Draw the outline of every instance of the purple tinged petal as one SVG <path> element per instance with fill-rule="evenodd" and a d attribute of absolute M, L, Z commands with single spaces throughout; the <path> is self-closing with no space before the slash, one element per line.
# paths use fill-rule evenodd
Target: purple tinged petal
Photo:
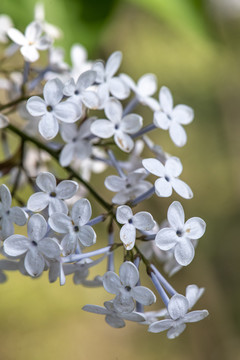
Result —
<path fill-rule="evenodd" d="M 113 301 L 114 306 L 117 311 L 121 313 L 132 313 L 135 307 L 135 303 L 133 299 L 130 295 L 129 293 L 120 293 L 122 294 L 118 294 Z"/>
<path fill-rule="evenodd" d="M 113 136 L 114 132 L 115 132 L 114 125 L 111 121 L 103 119 L 100 119 L 93 122 L 90 129 L 93 134 L 101 138 L 108 138 L 112 136 Z"/>
<path fill-rule="evenodd" d="M 31 216 L 28 222 L 27 228 L 28 230 L 28 235 L 30 239 L 38 242 L 40 240 L 44 237 L 47 231 L 47 223 L 45 219 L 42 215 L 39 214 L 35 214 Z"/>
<path fill-rule="evenodd" d="M 45 238 L 41 240 L 40 240 L 38 244 L 38 250 L 44 255 L 48 258 L 53 259 L 58 259 L 61 253 L 61 250 L 59 245 L 57 242 L 50 238 Z"/>
<path fill-rule="evenodd" d="M 194 117 L 194 112 L 192 108 L 188 106 L 180 104 L 175 107 L 172 113 L 172 116 L 174 120 L 183 125 L 186 125 L 192 122 Z"/>
<path fill-rule="evenodd" d="M 114 315 L 110 314 L 107 314 L 105 318 L 105 320 L 111 327 L 116 328 L 121 328 L 125 326 L 125 323 L 123 319 L 119 317 L 115 314 Z"/>
<path fill-rule="evenodd" d="M 41 211 L 49 205 L 49 195 L 42 192 L 38 192 L 32 195 L 31 195 L 27 203 L 27 208 L 32 211 L 37 212 Z"/>
<path fill-rule="evenodd" d="M 185 330 L 186 326 L 187 325 L 183 323 L 177 326 L 173 327 L 168 331 L 167 336 L 169 339 L 173 339 L 177 337 Z"/>
<path fill-rule="evenodd" d="M 187 141 L 187 136 L 185 131 L 183 127 L 175 121 L 174 121 L 170 124 L 169 133 L 172 140 L 175 144 L 176 146 L 181 147 L 185 145 Z"/>
<path fill-rule="evenodd" d="M 3 244 L 4 251 L 7 255 L 16 257 L 20 256 L 26 252 L 29 248 L 30 242 L 25 236 L 19 235 L 12 235 L 5 240 Z"/>
<path fill-rule="evenodd" d="M 59 125 L 57 120 L 53 115 L 53 113 L 47 112 L 45 114 L 40 121 L 38 125 L 38 129 L 43 138 L 47 139 L 45 140 L 50 140 L 54 138 L 57 134 L 59 130 Z"/>
<path fill-rule="evenodd" d="M 170 115 L 172 111 L 173 107 L 173 100 L 172 95 L 170 91 L 167 87 L 163 86 L 160 90 L 159 96 L 160 104 L 164 112 L 165 112 Z"/>
<path fill-rule="evenodd" d="M 53 107 L 57 105 L 61 100 L 63 96 L 63 86 L 62 82 L 58 79 L 54 79 L 52 80 L 48 80 L 43 89 L 43 95 L 47 105 L 53 106 Z"/>
<path fill-rule="evenodd" d="M 121 224 L 125 224 L 129 221 L 128 220 L 132 218 L 133 214 L 131 208 L 129 206 L 123 205 L 118 207 L 116 213 L 116 217 L 117 221 Z"/>
<path fill-rule="evenodd" d="M 123 243 L 126 250 L 130 250 L 134 247 L 136 236 L 136 230 L 134 226 L 132 224 L 126 223 L 127 224 L 123 225 L 120 231 L 120 238 Z"/>
<path fill-rule="evenodd" d="M 74 181 L 70 180 L 63 180 L 57 185 L 56 190 L 57 197 L 60 199 L 69 199 L 75 195 L 78 189 L 78 183 Z"/>
<path fill-rule="evenodd" d="M 113 294 L 117 294 L 119 293 L 121 288 L 122 288 L 122 284 L 118 275 L 115 273 L 111 271 L 109 271 L 105 273 L 103 277 L 103 285 L 106 291 Z"/>
<path fill-rule="evenodd" d="M 154 113 L 154 117 L 153 122 L 155 126 L 164 130 L 168 130 L 171 122 L 165 113 L 161 111 L 157 111 Z"/>
<path fill-rule="evenodd" d="M 129 88 L 122 79 L 118 77 L 113 77 L 115 78 L 112 78 L 108 81 L 109 89 L 112 95 L 118 99 L 122 100 L 127 98 L 130 94 L 130 90 Z"/>
<path fill-rule="evenodd" d="M 96 234 L 92 227 L 87 225 L 83 225 L 79 230 L 78 234 L 78 238 L 82 245 L 86 246 L 92 246 L 96 241 Z"/>
<path fill-rule="evenodd" d="M 42 273 L 44 269 L 45 263 L 44 259 L 42 255 L 36 251 L 28 251 L 26 254 L 24 261 L 24 264 L 25 268 L 29 275 L 36 277 L 42 274 Z"/>
<path fill-rule="evenodd" d="M 74 103 L 70 101 L 65 101 L 56 105 L 53 111 L 54 115 L 59 120 L 65 123 L 73 123 L 77 121 L 78 117 L 80 117 L 81 113 L 81 109 Z"/>
<path fill-rule="evenodd" d="M 62 213 L 67 214 L 68 212 L 68 208 L 64 201 L 55 197 L 54 198 L 50 198 L 49 207 L 48 212 L 49 210 L 49 216 L 57 212 L 58 213 Z"/>
<path fill-rule="evenodd" d="M 148 331 L 153 333 L 157 333 L 162 332 L 170 328 L 174 325 L 174 321 L 170 319 L 164 319 L 166 320 L 162 320 L 152 323 L 149 327 Z"/>
<path fill-rule="evenodd" d="M 107 189 L 114 192 L 118 192 L 124 189 L 126 184 L 126 181 L 122 178 L 119 177 L 115 175 L 111 175 L 106 178 L 104 183 Z"/>
<path fill-rule="evenodd" d="M 131 114 L 127 115 L 121 120 L 120 125 L 120 129 L 124 132 L 128 133 L 129 134 L 133 134 L 140 130 L 141 129 L 143 120 L 142 117 L 136 114 Z"/>
<path fill-rule="evenodd" d="M 27 221 L 28 217 L 28 216 L 24 210 L 23 210 L 19 207 L 14 207 L 10 209 L 10 215 L 13 222 L 18 225 L 21 226 L 25 225 Z"/>
<path fill-rule="evenodd" d="M 71 221 L 70 217 L 63 213 L 53 213 L 50 217 L 48 221 L 48 222 L 50 226 L 55 232 L 62 233 L 67 233 L 72 226 L 73 226 Z"/>
<path fill-rule="evenodd" d="M 149 289 L 143 286 L 137 286 L 132 289 L 131 294 L 135 300 L 142 304 L 146 306 L 150 305 L 156 302 L 156 297 L 153 292 Z"/>
<path fill-rule="evenodd" d="M 0 202 L 1 202 L 3 207 L 5 210 L 9 210 L 11 206 L 12 201 L 12 197 L 10 192 L 8 188 L 5 184 L 2 184 L 0 187 Z"/>
<path fill-rule="evenodd" d="M 153 158 L 143 159 L 142 163 L 145 169 L 151 173 L 159 177 L 163 177 L 165 173 L 165 168 L 163 164 L 158 160 Z"/>
<path fill-rule="evenodd" d="M 88 199 L 80 199 L 73 205 L 72 212 L 71 211 L 72 218 L 75 224 L 77 224 L 80 226 L 85 225 L 90 219 L 92 215 L 92 210 L 91 205 Z"/>
<path fill-rule="evenodd" d="M 105 113 L 108 119 L 112 121 L 114 124 L 118 124 L 122 118 L 122 113 L 123 111 L 121 103 L 116 99 L 114 98 L 110 98 L 107 102 L 105 106 Z"/>
<path fill-rule="evenodd" d="M 116 73 L 120 66 L 122 59 L 122 53 L 119 51 L 115 51 L 117 52 L 112 53 L 110 57 L 108 59 L 106 63 L 105 69 L 105 73 L 107 78 L 108 79 L 112 78 L 115 73 Z"/>
<path fill-rule="evenodd" d="M 96 305 L 86 305 L 84 306 L 83 306 L 82 310 L 89 312 L 91 312 L 97 314 L 107 315 L 108 313 L 108 311 L 103 307 Z"/>
<path fill-rule="evenodd" d="M 119 130 L 115 132 L 114 139 L 115 142 L 120 149 L 125 152 L 129 152 L 133 149 L 134 145 L 134 141 L 132 139 L 129 135 L 125 133 L 120 130 Z"/>
<path fill-rule="evenodd" d="M 37 177 L 36 182 L 37 186 L 43 191 L 47 193 L 55 192 L 56 186 L 56 180 L 55 176 L 51 173 L 47 172 L 41 172 Z"/>
<path fill-rule="evenodd" d="M 203 319 L 209 315 L 208 311 L 206 310 L 197 310 L 187 313 L 184 317 L 184 321 L 187 323 L 197 322 Z"/>

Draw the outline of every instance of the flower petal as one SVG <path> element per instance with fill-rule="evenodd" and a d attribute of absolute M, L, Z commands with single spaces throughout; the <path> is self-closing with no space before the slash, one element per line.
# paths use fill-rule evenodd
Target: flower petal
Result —
<path fill-rule="evenodd" d="M 140 230 L 147 231 L 151 230 L 155 225 L 156 224 L 151 214 L 147 212 L 143 211 L 141 212 L 139 212 L 133 216 L 132 221 L 133 225 L 138 229 Z"/>
<path fill-rule="evenodd" d="M 204 220 L 198 217 L 193 217 L 186 221 L 184 228 L 185 232 L 185 235 L 191 239 L 198 239 L 202 237 L 205 232 L 206 228 L 206 224 Z"/>
<path fill-rule="evenodd" d="M 27 42 L 27 41 L 24 35 L 18 30 L 14 28 L 10 28 L 8 31 L 8 35 L 11 40 L 17 44 L 22 46 L 26 44 Z"/>
<path fill-rule="evenodd" d="M 166 330 L 172 327 L 174 323 L 174 321 L 170 319 L 164 319 L 166 320 L 162 320 L 152 323 L 149 327 L 148 331 L 154 333 L 158 333 Z"/>
<path fill-rule="evenodd" d="M 142 96 L 152 96 L 157 90 L 157 79 L 155 75 L 153 74 L 145 74 L 139 79 L 137 84 L 139 92 Z"/>
<path fill-rule="evenodd" d="M 2 205 L 5 210 L 9 210 L 11 206 L 12 201 L 12 197 L 10 192 L 8 188 L 5 184 L 2 184 L 0 187 L 0 201 Z"/>
<path fill-rule="evenodd" d="M 111 271 L 109 271 L 105 273 L 103 277 L 103 285 L 106 291 L 113 294 L 117 294 L 119 293 L 122 286 L 119 276 L 115 273 Z"/>
<path fill-rule="evenodd" d="M 92 227 L 87 225 L 85 225 L 81 227 L 78 234 L 78 239 L 80 240 L 81 244 L 85 246 L 89 246 L 93 245 L 96 241 L 96 234 Z"/>
<path fill-rule="evenodd" d="M 182 323 L 184 324 L 181 324 L 175 327 L 173 327 L 168 331 L 167 336 L 169 339 L 173 339 L 177 337 L 185 330 L 186 326 L 186 324 Z"/>
<path fill-rule="evenodd" d="M 176 201 L 175 201 L 169 206 L 167 215 L 168 221 L 171 226 L 174 230 L 182 230 L 184 226 L 185 217 L 184 210 L 180 202 Z"/>
<path fill-rule="evenodd" d="M 108 324 L 114 328 L 121 328 L 125 326 L 125 323 L 123 319 L 118 317 L 114 314 L 115 315 L 109 314 L 107 314 L 105 318 L 105 320 Z"/>
<path fill-rule="evenodd" d="M 14 207 L 10 209 L 10 213 L 12 221 L 16 224 L 20 226 L 21 226 L 25 225 L 27 220 L 28 216 L 25 211 L 20 208 L 21 207 Z"/>
<path fill-rule="evenodd" d="M 194 285 L 188 285 L 186 289 L 186 298 L 188 299 L 189 305 L 189 309 L 191 309 L 199 299 L 201 297 L 205 290 L 204 288 L 200 288 L 196 285 L 192 284 Z"/>
<path fill-rule="evenodd" d="M 181 174 L 183 169 L 182 164 L 179 158 L 175 157 L 168 158 L 165 164 L 165 167 L 166 173 L 172 177 L 177 177 Z"/>
<path fill-rule="evenodd" d="M 55 177 L 52 173 L 48 172 L 41 172 L 37 177 L 36 182 L 37 186 L 43 191 L 47 193 L 55 192 L 56 186 L 56 179 Z"/>
<path fill-rule="evenodd" d="M 53 259 L 58 259 L 61 253 L 61 249 L 58 243 L 52 239 L 50 238 L 45 238 L 41 240 L 40 240 L 38 244 L 38 248 L 40 252 L 48 258 Z"/>
<path fill-rule="evenodd" d="M 105 180 L 104 184 L 108 190 L 116 192 L 123 190 L 125 188 L 126 182 L 124 179 L 119 177 L 115 175 L 109 175 Z"/>
<path fill-rule="evenodd" d="M 49 205 L 49 195 L 42 192 L 37 192 L 30 196 L 30 197 L 27 203 L 27 208 L 32 211 L 37 212 L 41 211 Z"/>
<path fill-rule="evenodd" d="M 163 177 L 165 173 L 165 169 L 163 164 L 158 160 L 153 158 L 143 159 L 142 163 L 145 169 L 151 173 L 159 177 Z"/>
<path fill-rule="evenodd" d="M 165 251 L 167 251 L 171 249 L 175 246 L 178 241 L 178 236 L 176 235 L 176 231 L 170 228 L 163 228 L 165 229 L 161 229 L 157 234 L 155 240 L 156 245 L 162 250 Z"/>
<path fill-rule="evenodd" d="M 176 260 L 180 265 L 185 266 L 189 265 L 193 259 L 195 254 L 195 250 L 194 247 L 189 239 L 181 239 L 181 240 L 176 246 L 174 250 L 174 255 Z"/>
<path fill-rule="evenodd" d="M 172 187 L 171 183 L 164 178 L 160 178 L 155 181 L 155 191 L 157 196 L 162 197 L 168 197 L 172 195 Z"/>
<path fill-rule="evenodd" d="M 172 95 L 170 91 L 167 87 L 163 86 L 164 87 L 161 87 L 159 95 L 160 104 L 164 112 L 170 115 L 172 111 L 173 107 L 173 100 Z"/>
<path fill-rule="evenodd" d="M 155 126 L 164 130 L 168 130 L 170 125 L 171 121 L 164 112 L 160 111 L 156 111 L 154 114 L 154 117 L 153 122 Z"/>
<path fill-rule="evenodd" d="M 87 305 L 83 306 L 82 310 L 89 312 L 91 312 L 97 314 L 101 314 L 105 315 L 108 314 L 108 311 L 103 307 L 96 305 Z"/>
<path fill-rule="evenodd" d="M 150 305 L 156 302 L 156 297 L 152 291 L 146 287 L 142 286 L 137 286 L 132 289 L 131 293 L 134 299 L 140 303 L 146 306 Z"/>
<path fill-rule="evenodd" d="M 175 121 L 172 121 L 169 128 L 169 133 L 172 140 L 175 144 L 176 146 L 181 147 L 185 145 L 187 141 L 187 136 L 185 131 L 183 127 Z"/>
<path fill-rule="evenodd" d="M 142 117 L 136 114 L 128 114 L 130 115 L 126 115 L 121 121 L 120 125 L 120 129 L 124 132 L 125 132 L 129 134 L 133 134 L 140 130 L 141 129 L 143 120 Z"/>
<path fill-rule="evenodd" d="M 119 51 L 115 51 L 117 52 L 112 53 L 110 57 L 108 59 L 106 63 L 105 70 L 106 75 L 107 79 L 108 79 L 112 78 L 115 73 L 116 73 L 120 66 L 122 59 L 122 53 Z"/>
<path fill-rule="evenodd" d="M 59 125 L 57 120 L 53 115 L 52 113 L 46 112 L 46 113 L 42 118 L 39 123 L 38 126 L 39 131 L 43 138 L 47 139 L 45 140 L 50 140 L 54 138 L 57 134 L 59 130 Z"/>
<path fill-rule="evenodd" d="M 47 105 L 54 106 L 58 104 L 61 100 L 63 96 L 63 84 L 60 80 L 56 78 L 57 79 L 48 80 L 43 89 L 43 95 Z"/>
<path fill-rule="evenodd" d="M 30 242 L 29 241 L 25 236 L 19 235 L 12 235 L 5 240 L 3 244 L 4 251 L 7 255 L 16 257 L 20 256 L 26 252 L 27 250 L 28 252 Z"/>
<path fill-rule="evenodd" d="M 121 224 L 125 224 L 129 221 L 128 220 L 132 218 L 133 214 L 131 208 L 129 206 L 123 205 L 118 207 L 116 213 L 116 217 L 117 221 Z"/>
<path fill-rule="evenodd" d="M 115 78 L 111 78 L 108 82 L 109 88 L 109 90 L 114 97 L 121 100 L 126 99 L 130 94 L 130 90 L 129 88 L 122 79 L 118 77 L 113 77 Z"/>
<path fill-rule="evenodd" d="M 31 216 L 28 222 L 27 228 L 28 230 L 28 235 L 30 239 L 38 242 L 40 240 L 44 237 L 47 231 L 47 223 L 45 219 L 42 215 L 38 214 L 35 214 Z"/>
<path fill-rule="evenodd" d="M 181 124 L 186 125 L 192 122 L 194 117 L 194 112 L 192 108 L 188 106 L 184 105 L 177 105 L 174 109 L 172 113 L 172 116 L 174 120 Z"/>
<path fill-rule="evenodd" d="M 53 213 L 50 217 L 48 221 L 48 222 L 50 226 L 55 232 L 62 233 L 67 233 L 72 226 L 72 223 L 70 217 L 63 213 Z"/>
<path fill-rule="evenodd" d="M 32 97 L 28 99 L 26 106 L 27 109 L 29 113 L 33 116 L 41 116 L 45 114 L 46 112 L 46 106 L 45 101 L 41 98 L 37 96 L 32 96 Z"/>
<path fill-rule="evenodd" d="M 193 311 L 188 313 L 184 316 L 184 320 L 186 323 L 190 323 L 199 321 L 203 319 L 209 315 L 208 311 L 206 310 L 196 310 L 198 311 Z"/>
<path fill-rule="evenodd" d="M 169 300 L 168 309 L 169 314 L 173 320 L 176 320 L 182 317 L 187 313 L 189 305 L 188 301 L 185 296 L 178 294 L 176 294 Z"/>
<path fill-rule="evenodd" d="M 122 117 L 122 111 L 123 111 L 121 103 L 116 99 L 114 98 L 110 98 L 107 102 L 105 106 L 105 113 L 108 119 L 112 121 L 114 124 L 118 124 L 120 121 Z"/>
<path fill-rule="evenodd" d="M 42 255 L 36 251 L 28 251 L 26 254 L 24 261 L 24 264 L 25 268 L 29 275 L 35 277 L 39 276 L 43 272 L 45 264 L 45 263 L 44 259 Z"/>
<path fill-rule="evenodd" d="M 135 306 L 135 303 L 132 297 L 131 298 L 128 294 L 124 294 L 120 293 L 122 294 L 118 294 L 113 301 L 114 306 L 117 311 L 121 313 L 130 313 L 134 310 Z"/>
<path fill-rule="evenodd" d="M 134 142 L 131 137 L 127 134 L 119 130 L 117 130 L 114 136 L 114 140 L 117 145 L 121 150 L 125 152 L 129 152 L 133 149 L 134 145 Z"/>
<path fill-rule="evenodd" d="M 136 285 L 139 279 L 139 273 L 137 268 L 132 262 L 128 261 L 125 261 L 120 267 L 119 272 L 119 276 L 124 287 L 127 286 L 131 287 L 132 288 Z"/>
<path fill-rule="evenodd" d="M 130 250 L 134 247 L 136 236 L 136 231 L 135 227 L 131 224 L 127 223 L 128 224 L 123 225 L 120 231 L 120 238 L 123 243 L 126 250 Z"/>
<path fill-rule="evenodd" d="M 73 205 L 71 214 L 73 219 L 74 223 L 79 225 L 80 226 L 85 225 L 90 219 L 92 215 L 92 210 L 91 205 L 88 199 L 80 199 Z"/>
<path fill-rule="evenodd" d="M 103 119 L 100 119 L 93 122 L 90 129 L 93 134 L 101 138 L 107 138 L 112 137 L 115 131 L 114 129 L 114 125 L 111 121 Z"/>
<path fill-rule="evenodd" d="M 70 180 L 63 180 L 57 185 L 56 190 L 57 197 L 60 199 L 68 199 L 74 196 L 76 193 L 78 189 L 78 183 L 74 181 Z"/>
<path fill-rule="evenodd" d="M 190 187 L 183 181 L 179 179 L 172 179 L 171 181 L 173 189 L 175 190 L 177 194 L 178 194 L 182 197 L 186 199 L 191 199 L 193 197 L 193 193 Z"/>
<path fill-rule="evenodd" d="M 65 123 L 72 123 L 76 122 L 78 118 L 80 113 L 79 112 L 78 106 L 74 103 L 69 101 L 65 101 L 56 105 L 54 109 L 54 114 L 58 120 L 59 120 Z"/>

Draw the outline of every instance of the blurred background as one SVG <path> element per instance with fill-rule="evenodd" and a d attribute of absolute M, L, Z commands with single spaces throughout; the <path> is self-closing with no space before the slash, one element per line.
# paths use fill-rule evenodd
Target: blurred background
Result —
<path fill-rule="evenodd" d="M 79 359 L 119 360 L 128 359 L 215 360 L 240 360 L 240 139 L 240 68 L 239 64 L 240 46 L 240 0 L 128 0 L 124 1 L 102 0 L 44 0 L 47 21 L 60 27 L 65 35 L 57 44 L 65 48 L 67 62 L 72 43 L 82 43 L 88 50 L 90 59 L 102 58 L 106 60 L 114 50 L 123 51 L 123 61 L 120 71 L 128 73 L 135 80 L 145 73 L 155 73 L 159 80 L 159 89 L 163 84 L 171 89 L 176 104 L 180 103 L 187 104 L 195 109 L 195 121 L 187 127 L 188 141 L 184 148 L 174 147 L 167 132 L 157 132 L 153 137 L 166 151 L 181 158 L 184 167 L 183 178 L 195 192 L 192 201 L 182 201 L 187 218 L 198 215 L 207 221 L 207 231 L 204 237 L 200 240 L 194 261 L 170 280 L 179 293 L 185 293 L 185 286 L 193 283 L 206 288 L 205 293 L 194 309 L 208 309 L 210 314 L 205 320 L 188 326 L 186 331 L 176 340 L 168 340 L 165 334 L 148 334 L 147 328 L 128 323 L 125 329 L 112 329 L 105 323 L 104 318 L 80 311 L 82 306 L 88 303 L 100 305 L 112 296 L 101 289 L 87 289 L 74 285 L 69 277 L 65 287 L 48 283 L 47 275 L 35 280 L 13 273 L 9 273 L 9 281 L 1 286 L 0 305 L 0 360 Z M 28 23 L 33 20 L 34 0 L 0 0 L 0 13 L 9 14 L 16 27 L 23 31 Z M 164 219 L 170 200 L 160 201 L 155 197 L 148 205 L 157 220 Z M 153 116 L 147 109 L 140 106 L 137 110 L 145 117 Z M 104 273 L 104 265 L 100 265 L 90 276 Z M 147 278 L 144 285 L 152 286 Z M 95 175 L 93 182 L 100 181 Z M 163 305 L 158 301 L 157 308 Z"/>

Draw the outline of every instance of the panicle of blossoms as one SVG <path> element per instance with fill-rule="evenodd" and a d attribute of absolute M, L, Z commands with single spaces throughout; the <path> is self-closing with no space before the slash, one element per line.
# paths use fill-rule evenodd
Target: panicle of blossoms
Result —
<path fill-rule="evenodd" d="M 183 207 L 179 201 L 172 201 L 167 212 L 167 219 L 163 220 L 164 209 L 160 205 L 162 197 L 167 198 L 176 194 L 187 200 L 193 198 L 193 192 L 187 183 L 179 178 L 183 169 L 182 161 L 176 156 L 169 154 L 151 138 L 151 131 L 169 130 L 170 138 L 177 147 L 185 146 L 187 137 L 184 126 L 192 122 L 195 113 L 191 107 L 182 104 L 174 106 L 171 92 L 165 85 L 160 88 L 157 101 L 158 82 L 156 76 L 150 73 L 143 74 L 136 83 L 128 74 L 118 74 L 123 56 L 120 51 L 114 51 L 105 62 L 101 60 L 88 61 L 87 50 L 80 44 L 73 45 L 70 52 L 71 66 L 64 62 L 64 50 L 53 46 L 53 41 L 61 36 L 61 30 L 46 21 L 43 4 L 36 4 L 33 21 L 27 26 L 24 33 L 14 28 L 10 18 L 0 14 L 0 42 L 8 44 L 10 40 L 14 43 L 4 50 L 2 77 L 0 68 L 0 87 L 10 102 L 0 105 L 0 123 L 3 152 L 6 158 L 1 164 L 1 174 L 8 176 L 9 189 L 5 184 L 0 186 L 0 252 L 5 259 L 0 259 L 0 283 L 7 281 L 7 271 L 16 271 L 33 278 L 48 272 L 49 283 L 58 280 L 63 286 L 71 276 L 75 285 L 89 287 L 102 287 L 114 297 L 103 306 L 86 304 L 82 310 L 105 316 L 106 323 L 115 328 L 125 327 L 125 320 L 147 325 L 149 332 L 160 332 L 167 330 L 167 338 L 174 338 L 182 333 L 187 323 L 199 321 L 208 315 L 207 310 L 190 311 L 205 290 L 194 285 L 188 285 L 184 295 L 175 290 L 159 269 L 162 262 L 164 272 L 171 276 L 192 262 L 199 239 L 205 234 L 206 222 L 199 217 L 191 217 L 186 222 Z M 11 72 L 7 78 L 4 72 L 5 60 L 14 55 L 19 48 L 24 60 L 23 72 Z M 117 249 L 122 251 L 122 261 L 118 276 L 115 271 L 117 261 L 115 255 Z M 13 152 L 8 133 L 12 133 L 20 140 L 17 149 Z M 159 300 L 166 306 L 155 311 L 144 309 Z M 142 117 L 137 111 L 143 104 L 153 115 Z M 154 286 L 154 292 L 145 285 L 144 270 Z M 153 212 L 149 200 L 155 194 L 157 214 Z M 102 267 L 98 275 L 92 276 L 91 269 L 101 263 Z M 20 235 L 14 225 L 25 226 L 25 235 Z M 27 200 L 26 196 L 26 184 L 33 190 Z M 146 178 L 152 174 L 157 177 L 154 184 Z M 45 50 L 48 56 L 41 58 L 39 52 Z M 20 205 L 12 207 L 12 199 Z M 100 175 L 107 169 L 108 173 Z"/>

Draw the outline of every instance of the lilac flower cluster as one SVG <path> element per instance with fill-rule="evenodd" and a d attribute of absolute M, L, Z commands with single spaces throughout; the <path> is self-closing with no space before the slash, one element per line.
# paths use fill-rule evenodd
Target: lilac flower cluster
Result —
<path fill-rule="evenodd" d="M 199 321 L 208 315 L 207 310 L 190 311 L 205 289 L 193 285 L 188 285 L 185 295 L 179 294 L 159 271 L 159 263 L 163 263 L 164 271 L 172 275 L 193 261 L 198 240 L 204 235 L 206 224 L 200 217 L 192 217 L 186 221 L 183 207 L 179 201 L 173 201 L 168 208 L 167 220 L 161 223 L 150 214 L 151 203 L 146 200 L 156 195 L 158 199 L 172 196 L 173 190 L 180 198 L 191 199 L 194 195 L 189 185 L 179 178 L 183 170 L 180 159 L 165 152 L 158 144 L 154 144 L 150 136 L 152 131 L 169 130 L 170 138 L 177 147 L 186 145 L 187 137 L 184 126 L 192 122 L 194 115 L 193 109 L 185 105 L 173 105 L 173 96 L 165 85 L 160 88 L 158 100 L 154 96 L 157 91 L 157 80 L 155 74 L 145 74 L 136 83 L 126 74 L 119 74 L 122 58 L 121 51 L 114 51 L 106 61 L 88 61 L 85 48 L 77 44 L 71 49 L 72 67 L 64 63 L 64 50 L 54 47 L 54 40 L 63 34 L 58 28 L 46 22 L 42 5 L 35 7 L 34 21 L 28 25 L 24 33 L 14 28 L 12 21 L 7 15 L 0 15 L 0 41 L 6 45 L 1 62 L 3 67 L 10 57 L 22 56 L 23 68 L 6 76 L 6 71 L 0 72 L 0 87 L 10 101 L 0 105 L 0 122 L 3 152 L 6 159 L 1 165 L 1 176 L 7 175 L 8 186 L 3 183 L 0 187 L 0 235 L 1 239 L 0 282 L 7 281 L 6 271 L 15 270 L 31 277 L 38 277 L 47 271 L 50 283 L 59 279 L 61 285 L 65 284 L 67 276 L 72 275 L 74 283 L 90 287 L 102 287 L 109 293 L 115 295 L 113 299 L 104 303 L 104 307 L 97 305 L 85 305 L 83 310 L 97 314 L 102 314 L 109 325 L 116 328 L 125 327 L 125 319 L 147 325 L 150 332 L 160 332 L 168 330 L 167 337 L 171 339 L 182 333 L 188 323 Z M 111 171 L 96 191 L 91 182 L 92 173 L 103 173 L 107 167 Z M 89 269 L 106 260 L 106 272 L 89 280 Z M 154 292 L 141 284 L 139 268 L 147 273 L 154 286 Z M 144 311 L 144 306 L 152 305 L 157 299 L 155 292 L 166 307 L 155 311 Z M 147 120 L 134 111 L 137 105 L 148 107 L 152 114 Z M 87 196 L 91 194 L 91 201 L 99 204 L 104 210 L 92 219 L 92 206 Z M 117 275 L 115 271 L 115 254 L 117 249 L 121 249 L 122 264 Z M 100 238 L 95 226 L 103 222 L 107 222 L 106 233 Z M 15 134 L 19 147 L 13 154 L 9 133 Z M 48 53 L 48 61 L 44 66 L 36 62 L 44 51 Z M 32 191 L 28 199 L 22 197 L 27 183 Z M 111 202 L 106 201 L 103 195 L 109 191 L 114 193 Z M 25 235 L 20 234 L 13 224 L 24 227 Z M 148 211 L 134 210 L 138 204 L 145 205 Z M 12 199 L 20 205 L 12 207 Z M 116 157 L 121 150 L 121 161 Z M 157 177 L 153 184 L 151 174 Z M 105 245 L 100 246 L 105 237 Z"/>

